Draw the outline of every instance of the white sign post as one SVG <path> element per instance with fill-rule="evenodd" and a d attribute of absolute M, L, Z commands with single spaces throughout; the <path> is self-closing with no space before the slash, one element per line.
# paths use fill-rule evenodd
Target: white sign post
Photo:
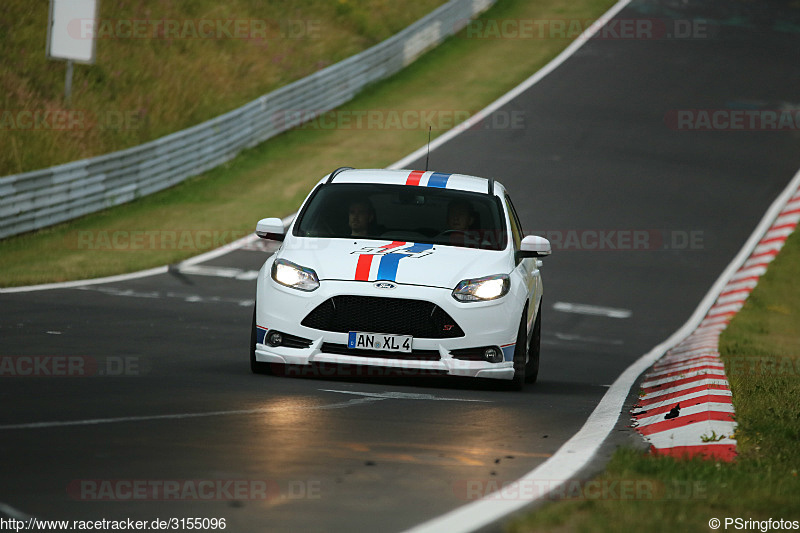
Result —
<path fill-rule="evenodd" d="M 71 94 L 73 67 L 73 62 L 88 64 L 93 64 L 95 60 L 95 34 L 99 0 L 50 0 L 48 27 L 47 58 L 66 61 L 65 100 L 68 106 Z"/>

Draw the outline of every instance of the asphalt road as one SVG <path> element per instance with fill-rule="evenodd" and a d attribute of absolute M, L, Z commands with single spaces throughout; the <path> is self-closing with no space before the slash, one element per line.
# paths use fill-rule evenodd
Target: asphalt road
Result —
<path fill-rule="evenodd" d="M 772 111 L 798 107 L 800 48 L 796 11 L 785 2 L 721 5 L 715 2 L 692 2 L 678 6 L 663 0 L 633 3 L 617 16 L 622 20 L 690 21 L 696 16 L 712 23 L 694 38 L 612 38 L 592 40 L 555 71 L 500 111 L 524 118 L 522 127 L 480 127 L 466 132 L 431 153 L 431 169 L 496 177 L 510 189 L 527 230 L 553 238 L 555 252 L 544 264 L 545 300 L 540 382 L 521 393 L 500 392 L 485 384 L 428 378 L 355 377 L 334 369 L 314 378 L 257 377 L 249 372 L 247 350 L 255 284 L 248 273 L 259 268 L 267 252 L 240 249 L 202 265 L 237 269 L 243 279 L 183 272 L 80 288 L 0 295 L 0 351 L 5 366 L 0 384 L 0 503 L 39 518 L 79 520 L 225 517 L 228 531 L 399 531 L 435 517 L 535 468 L 577 431 L 610 384 L 625 367 L 681 326 L 744 242 L 767 207 L 800 166 L 799 131 L 703 131 L 674 128 L 677 110 Z M 39 357 L 38 375 L 65 361 L 93 376 L 12 376 L 22 357 Z M 160 488 L 158 495 L 131 492 L 132 485 Z M 598 308 L 613 308 L 612 316 L 596 314 Z M 163 500 L 165 487 L 181 487 Z"/>

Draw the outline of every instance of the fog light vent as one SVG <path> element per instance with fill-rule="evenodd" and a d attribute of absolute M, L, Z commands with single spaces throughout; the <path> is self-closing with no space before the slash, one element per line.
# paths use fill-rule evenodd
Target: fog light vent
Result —
<path fill-rule="evenodd" d="M 281 333 L 277 331 L 271 331 L 267 336 L 267 343 L 271 346 L 276 347 L 274 346 L 279 346 L 283 343 L 283 338 Z"/>
<path fill-rule="evenodd" d="M 488 362 L 493 363 L 498 363 L 503 361 L 503 356 L 502 352 L 499 348 L 495 347 L 487 347 L 484 353 L 484 357 Z"/>

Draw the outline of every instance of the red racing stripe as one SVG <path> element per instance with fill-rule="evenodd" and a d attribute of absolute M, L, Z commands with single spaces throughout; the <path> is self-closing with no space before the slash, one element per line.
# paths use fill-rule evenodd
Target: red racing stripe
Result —
<path fill-rule="evenodd" d="M 355 276 L 355 281 L 367 281 L 369 277 L 373 255 L 368 255 L 360 255 L 358 259 Z"/>
<path fill-rule="evenodd" d="M 421 178 L 425 171 L 412 171 L 407 178 L 406 185 L 418 186 Z"/>

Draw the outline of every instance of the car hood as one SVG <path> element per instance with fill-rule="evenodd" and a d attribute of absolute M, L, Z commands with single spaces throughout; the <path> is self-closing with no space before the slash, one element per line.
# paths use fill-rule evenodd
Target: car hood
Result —
<path fill-rule="evenodd" d="M 305 267 L 314 269 L 320 280 L 373 281 L 385 280 L 397 283 L 430 286 L 453 289 L 460 280 L 498 274 L 508 273 L 515 267 L 508 252 L 451 246 L 407 242 L 361 239 L 330 239 L 294 238 L 286 240 L 276 256 Z"/>

